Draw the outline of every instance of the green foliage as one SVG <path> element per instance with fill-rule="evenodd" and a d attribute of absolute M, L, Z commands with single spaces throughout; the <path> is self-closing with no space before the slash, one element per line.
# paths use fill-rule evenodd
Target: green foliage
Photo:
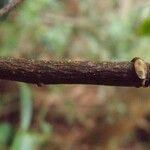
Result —
<path fill-rule="evenodd" d="M 5 146 L 9 144 L 10 144 L 10 142 L 12 138 L 13 133 L 13 129 L 11 125 L 12 124 L 6 123 L 0 123 L 0 147 Z"/>
<path fill-rule="evenodd" d="M 21 112 L 20 120 L 21 118 L 20 124 L 20 128 L 23 130 L 27 130 L 29 127 L 31 122 L 32 114 L 32 100 L 31 93 L 29 87 L 25 84 L 21 83 L 23 84 L 20 84 L 20 107 L 21 111 L 20 114 Z"/>
<path fill-rule="evenodd" d="M 8 36 L 4 36 L 0 39 L 1 43 L 2 41 L 0 54 L 4 56 L 11 55 L 12 49 L 16 49 L 19 45 L 21 46 L 23 39 L 26 45 L 31 45 L 28 49 L 35 51 L 34 49 L 36 45 L 40 45 L 40 50 L 45 49 L 54 57 L 64 57 L 64 53 L 74 57 L 81 57 L 95 59 L 115 59 L 126 60 L 131 58 L 136 51 L 135 47 L 138 43 L 143 41 L 142 36 L 149 36 L 149 18 L 143 19 L 138 17 L 139 13 L 133 9 L 129 14 L 127 19 L 124 19 L 117 15 L 111 12 L 111 15 L 107 14 L 106 18 L 110 22 L 102 22 L 103 18 L 95 15 L 102 12 L 98 8 L 92 9 L 96 3 L 93 1 L 83 1 L 79 2 L 79 12 L 81 15 L 78 19 L 74 21 L 71 17 L 64 17 L 65 11 L 65 6 L 66 2 L 57 0 L 43 0 L 45 1 L 37 0 L 36 5 L 31 1 L 25 1 L 16 17 L 16 21 L 13 25 L 8 19 L 2 26 L 0 30 L 1 33 Z M 139 18 L 141 21 L 140 25 L 136 26 L 136 21 L 137 23 Z M 138 36 L 135 32 L 135 26 L 137 28 Z M 113 1 L 109 3 L 113 4 L 117 2 Z M 140 11 L 142 15 L 145 11 Z M 7 27 L 7 31 L 2 29 L 4 29 Z M 113 9 L 113 6 L 109 8 Z M 142 52 L 142 46 L 141 49 Z"/>
<path fill-rule="evenodd" d="M 50 135 L 41 133 L 39 134 L 36 132 L 26 131 L 22 130 L 18 130 L 14 138 L 14 140 L 12 144 L 10 149 L 13 150 L 24 150 L 28 149 L 29 150 L 37 150 L 37 148 L 38 148 L 43 144 L 45 144 L 49 139 L 50 141 Z"/>
<path fill-rule="evenodd" d="M 45 9 L 49 4 L 49 0 L 38 0 L 36 1 L 36 5 L 31 1 L 25 1 L 25 2 L 22 9 L 20 11 L 18 18 L 18 20 L 22 26 L 22 27 L 29 26 L 34 25 L 32 24 L 38 23 L 39 16 L 41 11 Z"/>
<path fill-rule="evenodd" d="M 45 115 L 46 117 L 48 110 L 47 112 L 47 108 L 46 110 L 44 106 L 42 109 L 41 107 L 39 118 L 39 125 L 41 130 L 43 134 L 45 134 L 46 137 L 47 135 L 50 139 L 52 136 L 53 132 L 53 128 L 51 124 L 45 120 Z"/>
<path fill-rule="evenodd" d="M 48 0 L 50 9 L 51 11 L 56 13 L 60 12 L 64 10 L 64 1 L 62 0 L 63 1 L 59 0 Z"/>
<path fill-rule="evenodd" d="M 138 35 L 143 36 L 150 36 L 150 18 L 147 18 L 143 20 L 143 21 L 139 26 L 137 30 L 138 34 Z"/>
<path fill-rule="evenodd" d="M 57 55 L 61 55 L 64 53 L 60 52 L 65 49 L 68 45 L 68 42 L 71 37 L 71 30 L 72 32 L 71 26 L 63 24 L 55 24 L 53 27 L 49 28 L 48 27 L 46 33 L 44 32 L 40 34 L 42 34 L 40 38 L 42 43 L 47 47 L 49 51 L 53 51 L 56 52 Z"/>
<path fill-rule="evenodd" d="M 11 147 L 11 150 L 36 150 L 39 145 L 39 136 L 36 134 L 32 134 L 32 133 L 20 130 L 21 131 L 18 131 L 16 135 L 13 143 Z"/>
<path fill-rule="evenodd" d="M 14 24 L 10 22 L 5 22 L 7 23 L 4 23 L 0 25 L 2 27 L 0 28 L 1 36 L 2 36 L 0 40 L 1 41 L 1 45 L 0 54 L 1 56 L 5 56 L 10 55 L 13 51 L 18 45 L 19 32 L 19 28 L 16 26 L 14 26 Z"/>
<path fill-rule="evenodd" d="M 149 52 L 150 47 L 149 42 L 150 44 L 150 38 L 146 37 L 141 38 L 143 39 L 137 39 L 137 43 L 134 45 L 134 49 L 131 53 L 131 56 L 141 56 L 139 57 L 146 59 L 144 60 L 149 61 L 150 51 Z"/>
<path fill-rule="evenodd" d="M 27 150 L 25 149 L 32 150 L 36 150 L 39 146 L 47 141 L 47 139 L 50 139 L 52 133 L 52 129 L 50 125 L 45 121 L 44 122 L 44 118 L 43 118 L 45 113 L 42 113 L 42 114 L 39 121 L 40 126 L 42 130 L 42 132 L 43 133 L 39 134 L 35 132 L 31 132 L 29 131 L 29 127 L 31 122 L 32 112 L 32 100 L 31 93 L 29 87 L 25 84 L 21 83 L 20 86 L 20 101 L 21 99 L 20 106 L 21 110 L 20 123 L 20 127 L 16 133 L 16 134 L 14 137 L 13 144 L 12 142 L 11 150 Z"/>

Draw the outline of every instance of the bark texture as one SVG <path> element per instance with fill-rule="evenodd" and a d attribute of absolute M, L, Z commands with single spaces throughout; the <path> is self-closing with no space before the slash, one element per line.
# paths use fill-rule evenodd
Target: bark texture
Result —
<path fill-rule="evenodd" d="M 0 79 L 10 80 L 36 84 L 38 85 L 47 84 L 85 84 L 102 85 L 119 86 L 140 87 L 141 85 L 141 81 L 138 77 L 135 72 L 133 63 L 131 62 L 103 62 L 81 61 L 74 61 L 70 60 L 58 61 L 53 60 L 47 61 L 40 61 L 24 59 L 6 58 L 0 58 Z M 147 63 L 148 69 L 148 73 L 146 82 L 146 86 L 150 86 L 150 71 L 149 73 L 150 64 Z"/>
<path fill-rule="evenodd" d="M 17 5 L 23 1 L 24 0 L 11 0 L 7 3 L 9 4 L 7 4 L 2 8 L 0 10 L 0 17 L 4 15 L 10 11 Z"/>

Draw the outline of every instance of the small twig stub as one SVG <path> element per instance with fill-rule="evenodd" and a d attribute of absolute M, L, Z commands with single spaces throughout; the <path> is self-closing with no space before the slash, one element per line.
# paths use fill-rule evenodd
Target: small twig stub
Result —
<path fill-rule="evenodd" d="M 146 82 L 147 78 L 148 69 L 147 65 L 144 60 L 138 57 L 134 57 L 136 58 L 132 59 L 132 61 L 134 64 L 134 68 L 137 75 L 140 80 L 141 78 L 141 83 L 142 87 L 145 87 L 146 86 Z"/>

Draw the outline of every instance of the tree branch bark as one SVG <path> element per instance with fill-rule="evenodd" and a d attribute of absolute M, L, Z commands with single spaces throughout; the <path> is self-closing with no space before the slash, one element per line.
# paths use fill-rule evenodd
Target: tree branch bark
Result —
<path fill-rule="evenodd" d="M 73 60 L 56 61 L 52 60 L 48 61 L 40 61 L 24 59 L 6 58 L 0 58 L 0 79 L 10 80 L 36 84 L 38 85 L 47 84 L 85 84 L 102 85 L 119 86 L 140 87 L 141 85 L 141 81 L 137 76 L 135 72 L 133 63 L 131 62 L 103 62 L 81 61 L 71 61 Z M 148 87 L 150 84 L 150 71 L 149 73 L 150 64 L 147 63 L 148 68 L 148 72 L 146 84 Z"/>
<path fill-rule="evenodd" d="M 10 11 L 18 4 L 24 0 L 9 0 L 11 1 L 7 3 L 9 4 L 7 4 L 2 8 L 0 10 L 0 17 L 1 17 Z"/>

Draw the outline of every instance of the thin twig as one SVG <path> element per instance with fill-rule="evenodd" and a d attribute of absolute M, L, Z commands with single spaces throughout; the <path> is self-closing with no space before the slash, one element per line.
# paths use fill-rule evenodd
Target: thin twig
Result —
<path fill-rule="evenodd" d="M 24 0 L 11 0 L 7 3 L 9 4 L 7 4 L 2 8 L 0 10 L 0 17 L 1 17 L 7 13 L 11 10 L 18 4 Z"/>

